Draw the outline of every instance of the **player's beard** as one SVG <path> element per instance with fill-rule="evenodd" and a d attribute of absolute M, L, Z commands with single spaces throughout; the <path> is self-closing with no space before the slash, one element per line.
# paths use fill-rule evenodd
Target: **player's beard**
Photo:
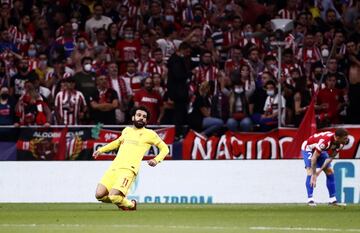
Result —
<path fill-rule="evenodd" d="M 137 120 L 133 121 L 134 126 L 139 129 L 144 127 L 146 125 L 144 121 L 140 120 L 136 121 Z"/>

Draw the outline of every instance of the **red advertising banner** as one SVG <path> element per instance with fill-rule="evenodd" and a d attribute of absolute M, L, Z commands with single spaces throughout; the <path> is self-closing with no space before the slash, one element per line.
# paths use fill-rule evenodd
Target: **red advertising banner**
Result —
<path fill-rule="evenodd" d="M 220 137 L 214 137 L 206 138 L 194 131 L 189 131 L 183 142 L 183 150 L 182 156 L 184 160 L 213 160 L 236 159 L 297 159 L 301 158 L 300 154 L 286 155 L 285 157 L 284 153 L 293 142 L 294 144 L 294 138 L 298 129 L 284 128 L 279 130 L 275 130 L 265 133 L 236 133 L 228 132 Z M 345 128 L 349 131 L 349 135 L 350 143 L 343 148 L 340 152 L 339 159 L 360 159 L 360 150 L 359 146 L 360 142 L 360 131 L 358 126 L 347 125 Z M 333 131 L 337 128 L 327 128 L 320 131 Z"/>
<path fill-rule="evenodd" d="M 98 139 L 94 141 L 94 151 L 112 141 L 120 137 L 121 133 L 120 131 L 115 131 L 111 130 L 101 129 L 99 134 L 99 138 Z M 164 159 L 171 159 L 172 151 L 172 145 L 174 141 L 175 135 L 175 129 L 174 127 L 170 127 L 168 128 L 164 128 L 155 130 L 155 131 L 164 142 L 168 145 L 170 150 L 169 155 Z M 117 153 L 117 151 L 112 151 L 110 152 L 101 154 L 97 159 L 98 160 L 113 160 Z M 145 161 L 154 157 L 148 155 L 152 154 L 157 155 L 158 153 L 158 148 L 154 146 L 152 146 L 144 157 Z"/>

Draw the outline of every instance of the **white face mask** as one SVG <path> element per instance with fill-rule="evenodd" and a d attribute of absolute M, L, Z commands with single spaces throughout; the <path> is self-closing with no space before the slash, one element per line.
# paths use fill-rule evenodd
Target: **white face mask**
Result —
<path fill-rule="evenodd" d="M 240 94 L 244 92 L 242 91 L 244 91 L 242 87 L 235 87 L 234 90 L 235 93 Z"/>
<path fill-rule="evenodd" d="M 172 15 L 166 15 L 165 18 L 166 21 L 170 22 L 174 22 L 174 16 Z"/>
<path fill-rule="evenodd" d="M 86 72 L 90 72 L 92 68 L 92 65 L 90 64 L 86 64 L 84 65 L 84 69 Z"/>
<path fill-rule="evenodd" d="M 321 51 L 322 57 L 328 57 L 329 55 L 329 50 L 328 49 L 324 49 Z"/>
<path fill-rule="evenodd" d="M 73 31 L 77 31 L 78 29 L 78 24 L 74 22 L 73 21 L 72 26 Z"/>
<path fill-rule="evenodd" d="M 47 64 L 47 61 L 41 61 L 40 60 L 39 65 L 41 68 L 45 68 Z"/>
<path fill-rule="evenodd" d="M 272 96 L 274 96 L 275 92 L 274 90 L 267 90 L 267 95 Z"/>

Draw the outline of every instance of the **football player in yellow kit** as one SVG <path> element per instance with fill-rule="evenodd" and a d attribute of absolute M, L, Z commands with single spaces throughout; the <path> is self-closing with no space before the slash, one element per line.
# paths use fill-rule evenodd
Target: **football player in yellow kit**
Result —
<path fill-rule="evenodd" d="M 116 204 L 120 209 L 127 210 L 136 210 L 136 206 L 137 204 L 135 200 L 128 200 L 126 197 L 133 181 L 134 181 L 139 170 L 141 162 L 145 154 L 153 144 L 159 148 L 159 154 L 154 158 L 148 161 L 148 165 L 153 167 L 163 160 L 169 152 L 168 147 L 163 140 L 159 137 L 155 131 L 145 128 L 150 115 L 149 111 L 144 106 L 134 107 L 131 113 L 131 117 L 133 122 L 133 126 L 125 128 L 119 138 L 100 148 L 92 154 L 95 159 L 100 153 L 102 153 L 114 150 L 118 150 L 116 157 L 105 173 L 97 187 L 95 196 L 99 201 Z"/>

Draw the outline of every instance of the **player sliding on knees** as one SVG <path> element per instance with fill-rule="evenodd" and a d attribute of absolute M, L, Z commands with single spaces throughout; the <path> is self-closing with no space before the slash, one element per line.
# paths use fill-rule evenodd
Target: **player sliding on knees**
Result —
<path fill-rule="evenodd" d="M 150 117 L 149 111 L 144 106 L 140 106 L 133 109 L 131 113 L 131 117 L 133 122 L 133 127 L 126 127 L 119 138 L 100 148 L 92 154 L 95 159 L 102 153 L 114 150 L 118 150 L 116 157 L 102 178 L 96 189 L 96 198 L 100 201 L 117 205 L 120 209 L 127 210 L 136 210 L 136 200 L 128 200 L 126 197 L 133 181 L 134 181 L 139 170 L 141 162 L 145 154 L 149 149 L 151 145 L 157 146 L 160 150 L 158 155 L 154 158 L 148 161 L 148 165 L 153 167 L 163 160 L 169 152 L 168 147 L 163 140 L 159 137 L 157 133 L 152 130 L 145 128 L 146 124 Z"/>
<path fill-rule="evenodd" d="M 335 179 L 333 170 L 331 167 L 331 162 L 335 156 L 336 157 L 339 152 L 348 142 L 348 132 L 344 129 L 340 128 L 333 132 L 327 131 L 325 132 L 317 133 L 313 135 L 303 142 L 301 149 L 302 154 L 305 164 L 306 172 L 307 170 L 306 186 L 308 198 L 308 206 L 316 206 L 313 196 L 313 191 L 316 185 L 317 178 L 323 170 L 326 175 L 326 183 L 329 194 L 329 204 L 336 205 L 341 205 L 336 201 Z M 330 156 L 327 151 L 331 151 Z"/>

